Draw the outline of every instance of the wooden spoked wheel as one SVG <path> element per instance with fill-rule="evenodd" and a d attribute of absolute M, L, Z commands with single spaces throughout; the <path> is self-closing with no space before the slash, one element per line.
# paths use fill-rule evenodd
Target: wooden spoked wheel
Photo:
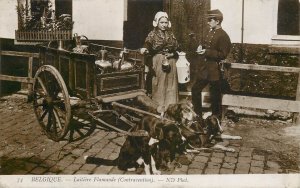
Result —
<path fill-rule="evenodd" d="M 68 90 L 64 81 L 57 69 L 50 65 L 42 65 L 36 73 L 33 86 L 33 107 L 37 118 L 40 125 L 48 137 L 49 138 L 55 141 L 59 141 L 63 139 L 69 130 L 69 125 L 72 117 L 71 112 L 71 108 Z"/>

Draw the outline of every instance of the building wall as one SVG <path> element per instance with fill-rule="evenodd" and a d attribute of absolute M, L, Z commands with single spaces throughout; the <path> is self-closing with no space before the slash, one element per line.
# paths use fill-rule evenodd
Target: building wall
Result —
<path fill-rule="evenodd" d="M 123 41 L 123 33 L 124 9 L 124 0 L 89 0 L 88 2 L 85 0 L 73 0 L 73 14 L 74 28 L 72 32 L 86 35 L 89 39 L 100 40 L 114 40 Z M 15 39 L 15 31 L 18 27 L 16 5 L 17 7 L 17 0 L 0 0 L 0 5 L 1 9 L 0 14 L 0 38 Z"/>
<path fill-rule="evenodd" d="M 273 36 L 277 35 L 277 20 L 278 0 L 244 0 L 244 38 L 243 36 L 244 43 L 259 44 L 271 44 Z M 242 25 L 242 0 L 211 0 L 211 9 L 220 9 L 223 13 L 224 16 L 223 27 L 228 33 L 234 43 L 241 43 Z"/>
<path fill-rule="evenodd" d="M 85 0 L 73 0 L 73 13 L 74 27 L 73 32 L 75 33 L 82 34 L 86 35 L 89 39 L 100 40 L 116 40 L 123 41 L 123 32 L 124 10 L 124 0 L 89 0 L 88 2 Z"/>
<path fill-rule="evenodd" d="M 238 63 L 279 66 L 296 67 L 300 67 L 299 54 L 299 46 L 292 46 L 296 43 L 299 43 L 299 36 L 281 35 L 283 36 L 277 35 L 277 27 L 278 5 L 279 0 L 244 0 L 244 35 L 243 39 L 244 45 L 241 45 L 242 23 L 242 4 L 243 0 L 211 0 L 211 9 L 219 9 L 223 12 L 224 18 L 222 25 L 229 35 L 233 43 L 230 55 L 227 58 L 227 62 Z M 252 96 L 272 97 L 286 99 L 295 99 L 295 97 L 297 86 L 298 74 L 277 72 L 253 71 L 234 69 L 228 69 L 225 76 L 229 83 L 233 93 L 242 94 L 246 94 Z M 278 38 L 280 42 L 275 43 L 274 39 Z M 290 36 L 291 40 L 287 40 Z M 280 46 L 276 46 L 276 44 L 280 44 Z"/>
<path fill-rule="evenodd" d="M 0 38 L 15 38 L 15 32 L 14 32 L 17 28 L 18 25 L 17 20 L 17 10 L 16 12 L 17 1 L 15 0 L 0 0 L 0 5 L 1 9 L 0 14 Z"/>

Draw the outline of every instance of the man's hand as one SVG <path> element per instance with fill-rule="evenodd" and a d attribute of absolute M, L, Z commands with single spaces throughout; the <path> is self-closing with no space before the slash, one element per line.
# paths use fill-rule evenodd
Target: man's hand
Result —
<path fill-rule="evenodd" d="M 197 51 L 197 54 L 203 55 L 204 54 L 206 50 L 204 49 L 200 51 Z"/>
<path fill-rule="evenodd" d="M 199 45 L 197 48 L 197 52 L 200 51 L 202 51 L 203 48 L 202 45 Z"/>
<path fill-rule="evenodd" d="M 205 49 L 203 49 L 202 45 L 199 45 L 197 49 L 196 53 L 201 55 L 205 53 Z"/>

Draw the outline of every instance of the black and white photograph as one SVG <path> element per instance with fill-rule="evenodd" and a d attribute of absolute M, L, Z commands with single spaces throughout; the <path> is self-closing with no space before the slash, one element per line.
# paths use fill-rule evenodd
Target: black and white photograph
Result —
<path fill-rule="evenodd" d="M 0 188 L 25 187 L 156 187 L 256 187 L 296 188 L 300 186 L 300 0 L 0 0 Z"/>

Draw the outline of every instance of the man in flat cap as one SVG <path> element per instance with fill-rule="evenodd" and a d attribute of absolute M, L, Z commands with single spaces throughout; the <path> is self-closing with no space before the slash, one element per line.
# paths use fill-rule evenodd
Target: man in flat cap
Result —
<path fill-rule="evenodd" d="M 223 15 L 220 10 L 216 9 L 217 10 L 211 10 L 207 12 L 207 21 L 210 29 L 205 38 L 203 44 L 199 45 L 196 52 L 201 56 L 203 60 L 199 63 L 197 77 L 196 81 L 192 88 L 192 102 L 194 106 L 195 111 L 202 119 L 202 101 L 201 92 L 209 83 L 210 87 L 210 97 L 212 114 L 218 116 L 216 117 L 221 118 L 222 113 L 221 104 L 222 95 L 221 94 L 221 71 L 219 63 L 226 58 L 230 51 L 231 47 L 231 42 L 229 37 L 227 33 L 222 29 L 221 24 L 223 20 Z"/>

